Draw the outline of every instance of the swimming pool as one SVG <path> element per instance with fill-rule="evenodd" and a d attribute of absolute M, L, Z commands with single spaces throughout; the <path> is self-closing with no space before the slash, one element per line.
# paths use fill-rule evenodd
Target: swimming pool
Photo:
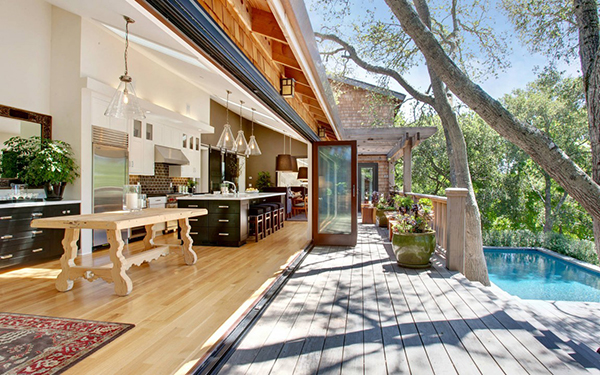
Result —
<path fill-rule="evenodd" d="M 573 263 L 534 249 L 484 248 L 485 256 L 488 267 L 490 281 L 505 291 L 524 299 L 600 302 L 600 273 L 585 268 Z"/>

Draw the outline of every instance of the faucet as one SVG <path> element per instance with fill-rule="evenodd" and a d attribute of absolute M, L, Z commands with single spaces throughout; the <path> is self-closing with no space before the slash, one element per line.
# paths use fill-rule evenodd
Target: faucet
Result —
<path fill-rule="evenodd" d="M 229 181 L 225 181 L 224 179 L 223 183 L 226 184 L 234 185 L 233 186 L 233 193 L 236 194 L 237 194 L 237 188 L 235 184 L 235 183 Z"/>

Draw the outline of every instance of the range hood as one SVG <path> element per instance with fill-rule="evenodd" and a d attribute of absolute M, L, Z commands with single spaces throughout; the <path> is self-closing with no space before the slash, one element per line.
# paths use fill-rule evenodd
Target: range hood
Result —
<path fill-rule="evenodd" d="M 155 145 L 155 162 L 160 163 L 164 163 L 174 165 L 189 165 L 190 163 L 187 158 L 180 149 L 177 149 L 163 146 Z"/>

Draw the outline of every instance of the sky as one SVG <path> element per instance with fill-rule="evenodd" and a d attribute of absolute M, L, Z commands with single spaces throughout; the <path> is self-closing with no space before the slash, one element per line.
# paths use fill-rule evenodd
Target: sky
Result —
<path fill-rule="evenodd" d="M 477 78 L 476 83 L 494 98 L 498 99 L 518 88 L 525 88 L 528 83 L 536 79 L 535 67 L 542 68 L 548 64 L 548 58 L 539 54 L 531 54 L 521 43 L 517 37 L 508 18 L 497 9 L 490 11 L 490 15 L 494 20 L 499 32 L 507 32 L 509 36 L 508 44 L 512 50 L 508 55 L 511 67 L 503 71 L 498 72 L 498 77 L 491 77 L 486 80 Z M 427 90 L 429 83 L 425 66 L 417 66 L 403 76 L 414 86 L 423 91 Z M 383 0 L 373 0 L 361 2 L 360 6 L 351 10 L 353 16 L 362 14 L 365 6 L 375 10 L 378 15 L 390 17 L 391 12 Z M 319 0 L 304 0 L 308 11 L 314 31 L 320 31 L 325 22 L 320 11 Z M 567 76 L 581 76 L 579 60 L 575 59 L 570 65 L 560 62 L 557 69 L 564 71 Z M 353 71 L 353 78 L 374 84 L 377 84 L 376 78 L 358 68 Z M 404 93 L 406 93 L 396 82 L 390 81 L 390 89 Z"/>

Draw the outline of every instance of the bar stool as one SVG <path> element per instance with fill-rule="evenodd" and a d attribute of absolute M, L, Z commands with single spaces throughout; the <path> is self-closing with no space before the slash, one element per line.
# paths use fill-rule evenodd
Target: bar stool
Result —
<path fill-rule="evenodd" d="M 264 208 L 260 207 L 251 206 L 248 211 L 249 232 L 249 236 L 254 236 L 255 242 L 258 242 L 261 238 L 261 236 L 263 240 L 265 236 L 264 215 Z"/>
<path fill-rule="evenodd" d="M 272 224 L 273 232 L 277 231 L 277 230 L 281 229 L 280 218 L 280 208 L 281 204 L 280 203 L 272 202 L 267 202 L 262 204 L 264 206 L 269 206 L 271 207 L 272 217 Z"/>
<path fill-rule="evenodd" d="M 272 219 L 273 217 L 272 212 L 272 208 L 270 205 L 264 204 L 256 204 L 258 205 L 253 205 L 253 207 L 258 207 L 263 209 L 265 211 L 263 212 L 264 218 L 264 233 L 265 237 L 273 233 L 272 223 L 273 223 Z"/>

